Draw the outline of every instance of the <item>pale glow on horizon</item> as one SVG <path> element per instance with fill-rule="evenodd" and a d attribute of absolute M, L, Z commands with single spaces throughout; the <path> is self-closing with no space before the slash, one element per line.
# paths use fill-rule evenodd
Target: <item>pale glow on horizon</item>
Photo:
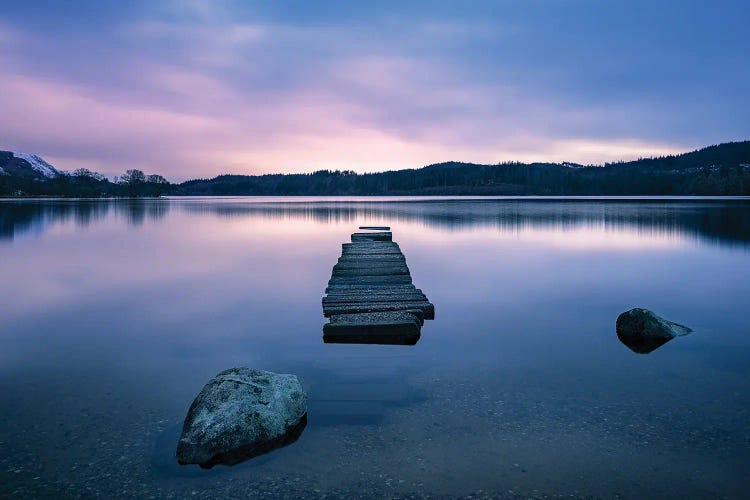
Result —
<path fill-rule="evenodd" d="M 352 131 L 344 138 L 303 137 L 292 140 L 291 147 L 265 151 L 236 151 L 228 155 L 224 164 L 228 165 L 222 173 L 258 175 L 273 173 L 308 173 L 320 170 L 350 170 L 360 173 L 371 173 L 405 169 L 416 169 L 433 164 L 451 161 L 482 164 L 497 164 L 505 161 L 536 162 L 570 162 L 582 164 L 601 164 L 610 162 L 634 160 L 643 157 L 668 155 L 683 153 L 686 149 L 675 146 L 626 140 L 601 141 L 591 140 L 558 140 L 545 145 L 540 144 L 538 149 L 505 150 L 501 147 L 485 150 L 454 148 L 438 144 L 420 144 L 385 135 L 376 131 Z M 211 152 L 195 157 L 223 164 Z M 304 151 L 304 160 L 300 160 L 300 151 Z"/>
<path fill-rule="evenodd" d="M 279 110 L 275 120 L 285 129 L 260 141 L 256 148 L 243 147 L 242 143 L 255 134 L 255 124 L 240 124 L 238 119 L 149 107 L 135 107 L 80 94 L 72 88 L 26 78 L 11 77 L 0 81 L 0 93 L 17 97 L 6 106 L 4 114 L 15 126 L 34 127 L 49 140 L 77 145 L 84 151 L 88 142 L 93 141 L 124 152 L 110 159 L 119 169 L 103 168 L 101 160 L 76 156 L 48 155 L 43 151 L 35 151 L 60 169 L 71 170 L 83 167 L 115 176 L 128 168 L 140 168 L 149 172 L 168 172 L 167 168 L 179 168 L 184 174 L 171 174 L 170 180 L 178 181 L 227 173 L 239 174 L 294 173 L 322 170 L 352 170 L 360 173 L 415 168 L 447 161 L 493 164 L 504 161 L 598 163 L 682 152 L 684 147 L 636 140 L 552 139 L 519 135 L 508 140 L 519 145 L 487 144 L 474 147 L 407 138 L 372 127 L 354 126 L 343 119 L 345 109 L 335 110 L 335 101 L 317 101 L 310 95 L 312 106 L 294 106 Z M 134 156 L 138 154 L 137 145 L 163 134 L 169 130 L 169 139 L 151 153 L 155 158 L 146 162 Z M 306 130 L 287 129 L 284 124 L 294 119 L 311 122 L 321 115 L 320 128 Z M 198 84 L 200 88 L 216 83 L 202 80 Z M 331 114 L 324 114 L 327 106 Z"/>
<path fill-rule="evenodd" d="M 161 65 L 143 65 L 143 77 L 156 93 L 166 95 L 164 103 L 122 91 L 83 87 L 67 82 L 21 74 L 8 74 L 0 82 L 0 100 L 5 112 L 0 131 L 11 137 L 25 130 L 34 130 L 34 137 L 54 145 L 50 151 L 26 141 L 2 145 L 12 150 L 29 150 L 46 158 L 59 169 L 70 170 L 85 167 L 112 177 L 132 168 L 161 173 L 173 181 L 227 174 L 299 173 L 320 170 L 351 170 L 361 173 L 416 168 L 448 161 L 488 164 L 510 161 L 594 164 L 688 151 L 692 146 L 634 139 L 585 137 L 555 138 L 526 127 L 516 130 L 505 121 L 498 121 L 496 139 L 470 140 L 487 117 L 480 114 L 476 119 L 424 124 L 418 129 L 402 129 L 383 122 L 377 112 L 357 101 L 345 99 L 326 89 L 312 88 L 290 94 L 247 96 L 210 74 Z M 481 109 L 485 93 L 505 92 L 510 100 L 516 97 L 511 89 L 476 88 L 420 92 L 420 75 L 413 70 L 408 72 L 416 81 L 395 80 L 396 69 L 406 71 L 407 61 L 377 59 L 346 63 L 349 71 L 335 70 L 343 85 L 367 85 L 366 92 L 391 93 L 427 111 L 437 102 L 468 112 Z M 530 103 L 528 110 L 541 121 L 563 111 L 574 121 L 591 119 L 577 110 L 546 109 L 539 103 Z"/>

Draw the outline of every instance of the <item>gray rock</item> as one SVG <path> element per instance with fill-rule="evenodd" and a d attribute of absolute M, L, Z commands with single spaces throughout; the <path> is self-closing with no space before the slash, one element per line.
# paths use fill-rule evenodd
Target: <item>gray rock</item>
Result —
<path fill-rule="evenodd" d="M 297 376 L 244 368 L 233 368 L 220 373 L 206 384 L 191 405 L 185 420 L 176 455 L 180 464 L 198 464 L 202 467 L 209 468 L 217 464 L 233 465 L 295 441 L 304 429 L 307 419 L 307 397 Z"/>
<path fill-rule="evenodd" d="M 661 317 L 649 310 L 641 308 L 634 308 L 619 315 L 616 322 L 616 331 L 619 339 L 632 350 L 638 353 L 645 354 L 650 352 L 676 337 L 686 335 L 692 332 L 692 329 L 680 324 L 672 322 Z"/>

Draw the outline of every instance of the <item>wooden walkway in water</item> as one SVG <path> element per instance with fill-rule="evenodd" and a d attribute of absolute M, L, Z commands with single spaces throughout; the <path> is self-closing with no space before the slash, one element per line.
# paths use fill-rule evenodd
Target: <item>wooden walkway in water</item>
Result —
<path fill-rule="evenodd" d="M 335 266 L 322 301 L 324 316 L 330 318 L 330 322 L 323 327 L 324 342 L 335 343 L 368 343 L 413 345 L 419 340 L 424 319 L 434 319 L 434 307 L 420 289 L 414 286 L 405 258 L 397 243 L 393 242 L 389 226 L 360 226 L 361 231 L 351 235 L 351 243 L 342 244 L 342 254 Z"/>

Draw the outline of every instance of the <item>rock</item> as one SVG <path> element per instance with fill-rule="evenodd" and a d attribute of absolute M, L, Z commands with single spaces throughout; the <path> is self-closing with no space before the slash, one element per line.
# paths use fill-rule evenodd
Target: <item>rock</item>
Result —
<path fill-rule="evenodd" d="M 640 308 L 634 308 L 619 315 L 616 322 L 616 331 L 619 339 L 633 351 L 644 354 L 652 351 L 678 336 L 686 335 L 692 332 L 690 328 L 667 320 L 646 309 Z"/>
<path fill-rule="evenodd" d="M 217 464 L 232 465 L 292 443 L 300 436 L 307 422 L 307 397 L 297 376 L 288 374 L 279 374 L 242 367 L 223 371 L 207 383 L 192 403 L 185 419 L 176 454 L 179 464 L 198 464 L 205 469 Z"/>

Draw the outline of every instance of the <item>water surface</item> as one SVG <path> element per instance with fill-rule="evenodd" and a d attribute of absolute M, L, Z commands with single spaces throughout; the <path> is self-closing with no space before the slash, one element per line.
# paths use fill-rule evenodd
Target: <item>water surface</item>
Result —
<path fill-rule="evenodd" d="M 205 198 L 122 201 L 52 200 L 0 200 L 0 409 L 0 496 L 77 497 L 411 497 L 497 496 L 502 497 L 742 497 L 749 487 L 750 439 L 750 201 L 733 199 L 475 199 Z M 236 466 L 206 470 L 177 466 L 173 453 L 188 404 L 213 375 L 236 365 L 299 374 L 310 396 L 308 427 L 296 443 Z M 436 319 L 426 323 L 416 347 L 323 344 L 321 297 L 341 247 L 357 225 L 390 225 L 405 255 L 415 283 L 436 306 Z M 636 354 L 618 340 L 614 326 L 618 313 L 642 306 L 696 330 L 647 354 Z"/>

